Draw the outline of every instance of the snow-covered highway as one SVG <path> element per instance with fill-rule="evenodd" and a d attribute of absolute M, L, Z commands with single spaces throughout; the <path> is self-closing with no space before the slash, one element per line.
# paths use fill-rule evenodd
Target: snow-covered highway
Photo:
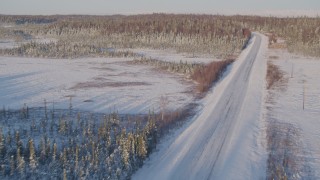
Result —
<path fill-rule="evenodd" d="M 266 156 L 261 147 L 259 140 L 259 131 L 262 115 L 261 108 L 265 83 L 266 61 L 264 54 L 267 47 L 267 38 L 261 34 L 255 33 L 249 45 L 241 54 L 221 82 L 214 87 L 206 96 L 201 103 L 203 107 L 190 123 L 178 133 L 162 144 L 159 148 L 133 177 L 133 179 L 195 179 L 199 180 L 204 179 L 257 179 L 264 178 L 265 174 L 265 167 L 261 167 Z"/>

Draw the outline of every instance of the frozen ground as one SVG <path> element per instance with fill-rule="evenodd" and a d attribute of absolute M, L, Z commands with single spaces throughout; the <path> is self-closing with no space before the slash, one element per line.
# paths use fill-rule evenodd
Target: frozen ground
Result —
<path fill-rule="evenodd" d="M 57 42 L 57 39 L 53 38 L 43 37 L 40 36 L 34 37 L 28 34 L 24 34 L 21 38 L 21 36 L 17 36 L 14 38 L 12 34 L 11 35 L 7 35 L 4 37 L 1 36 L 0 39 L 0 49 L 6 49 L 19 47 L 20 45 L 32 42 L 43 43 L 49 43 L 53 42 L 53 43 Z M 7 28 L 12 30 L 10 31 L 14 31 L 11 29 L 13 28 L 17 25 L 13 24 L 0 23 L 0 28 L 2 28 L 6 29 Z"/>
<path fill-rule="evenodd" d="M 202 63 L 207 64 L 213 61 L 217 61 L 220 59 L 216 59 L 209 55 L 203 55 L 184 53 L 178 53 L 174 50 L 166 50 L 148 49 L 125 49 L 136 53 L 137 53 L 146 57 L 149 58 L 165 61 L 172 62 L 180 63 L 181 62 L 186 63 L 184 62 L 191 63 Z"/>
<path fill-rule="evenodd" d="M 32 39 L 26 40 L 22 40 L 16 41 L 12 39 L 0 39 L 0 49 L 5 49 L 16 48 L 22 45 L 22 44 L 26 44 L 31 42 L 44 43 L 49 43 L 53 42 L 53 43 L 57 42 L 57 40 L 53 38 L 45 38 L 41 37 L 37 37 Z"/>
<path fill-rule="evenodd" d="M 298 129 L 299 135 L 296 140 L 299 144 L 300 152 L 297 156 L 301 157 L 301 166 L 310 167 L 312 171 L 305 172 L 301 172 L 302 179 L 320 179 L 320 100 L 320 60 L 316 59 L 297 56 L 289 53 L 283 50 L 270 50 L 268 54 L 272 59 L 273 64 L 278 65 L 281 70 L 285 72 L 285 77 L 288 81 L 285 88 L 281 90 L 269 90 L 274 95 L 273 102 L 266 105 L 271 111 L 272 117 L 278 120 L 279 122 L 289 124 Z M 303 99 L 305 98 L 304 109 L 303 108 Z"/>
<path fill-rule="evenodd" d="M 25 102 L 29 107 L 39 106 L 43 106 L 45 98 L 50 105 L 53 101 L 56 108 L 68 108 L 70 96 L 72 100 L 73 108 L 87 110 L 97 112 L 110 112 L 115 109 L 122 113 L 145 113 L 153 109 L 158 110 L 160 97 L 164 96 L 168 98 L 167 108 L 173 109 L 180 108 L 192 101 L 193 97 L 190 93 L 193 87 L 192 83 L 186 81 L 181 77 L 171 74 L 167 74 L 156 71 L 150 67 L 138 65 L 130 65 L 125 62 L 133 59 L 107 58 L 92 58 L 70 60 L 22 58 L 18 57 L 0 57 L 0 105 L 9 108 L 17 109 L 22 107 Z"/>
<path fill-rule="evenodd" d="M 0 39 L 0 49 L 14 48 L 19 46 L 19 43 L 14 41 L 15 40 L 9 39 Z"/>
<path fill-rule="evenodd" d="M 258 133 L 263 124 L 260 124 L 262 116 L 263 89 L 265 88 L 265 83 L 266 62 L 265 51 L 267 47 L 267 38 L 259 34 L 254 34 L 254 37 L 247 49 L 243 51 L 241 55 L 233 65 L 229 73 L 204 99 L 201 104 L 203 108 L 199 112 L 191 122 L 180 131 L 159 146 L 158 152 L 154 153 L 141 169 L 133 176 L 133 179 L 260 179 L 265 177 L 266 152 L 262 146 L 261 138 Z"/>

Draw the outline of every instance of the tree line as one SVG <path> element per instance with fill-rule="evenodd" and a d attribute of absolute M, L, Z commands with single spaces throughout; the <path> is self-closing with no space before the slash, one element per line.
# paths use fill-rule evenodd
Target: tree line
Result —
<path fill-rule="evenodd" d="M 275 17 L 245 16 L 197 15 L 187 14 L 173 15 L 175 14 L 150 14 L 148 15 L 139 15 L 125 16 L 119 15 L 107 16 L 16 16 L 0 15 L 0 21 L 2 22 L 19 24 L 18 21 L 23 21 L 23 27 L 19 27 L 27 34 L 35 36 L 53 37 L 62 42 L 55 46 L 60 46 L 64 44 L 71 47 L 75 44 L 79 45 L 94 46 L 100 48 L 157 48 L 163 49 L 170 48 L 175 49 L 180 52 L 199 53 L 207 53 L 219 57 L 225 57 L 241 50 L 247 37 L 243 35 L 243 29 L 248 29 L 255 31 L 272 33 L 277 37 L 281 37 L 285 39 L 290 52 L 319 57 L 320 39 L 320 17 L 285 17 L 281 18 Z M 30 56 L 37 56 L 37 54 L 31 54 L 25 53 Z M 39 21 L 48 23 L 33 23 Z M 41 48 L 34 48 L 41 52 Z M 71 50 L 77 53 L 82 51 Z M 94 52 L 87 52 L 83 54 L 89 54 Z"/>
<path fill-rule="evenodd" d="M 242 32 L 243 26 L 235 19 L 225 16 L 195 15 L 181 15 L 153 14 L 151 15 L 121 16 L 62 16 L 52 23 L 46 24 L 31 24 L 18 27 L 26 33 L 36 37 L 40 36 L 54 38 L 59 41 L 50 45 L 50 47 L 55 46 L 55 52 L 59 54 L 64 54 L 63 47 L 67 46 L 69 51 L 80 56 L 100 53 L 100 51 L 91 51 L 74 48 L 78 46 L 96 47 L 98 49 L 119 48 L 143 48 L 166 49 L 174 49 L 179 52 L 200 53 L 210 54 L 217 57 L 223 58 L 229 55 L 239 52 L 245 43 L 248 37 L 244 36 Z M 24 48 L 18 48 L 10 50 L 4 50 L 1 54 L 16 54 L 36 57 L 40 54 L 45 54 L 47 49 L 46 45 L 40 43 L 36 46 L 26 45 L 26 46 L 34 49 L 32 54 Z M 64 56 L 70 56 L 69 53 Z"/>

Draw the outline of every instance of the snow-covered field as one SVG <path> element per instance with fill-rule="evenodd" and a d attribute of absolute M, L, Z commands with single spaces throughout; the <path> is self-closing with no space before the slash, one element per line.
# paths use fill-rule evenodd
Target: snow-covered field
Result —
<path fill-rule="evenodd" d="M 297 154 L 302 162 L 298 162 L 303 167 L 309 167 L 311 170 L 302 173 L 302 178 L 307 179 L 320 179 L 320 108 L 320 59 L 318 59 L 303 57 L 291 54 L 283 50 L 270 50 L 268 56 L 272 57 L 272 63 L 280 67 L 281 70 L 285 73 L 284 76 L 287 80 L 282 90 L 272 90 L 268 91 L 274 95 L 272 103 L 268 103 L 266 104 L 272 115 L 271 117 L 277 120 L 281 123 L 289 124 L 296 128 L 300 134 L 296 137 L 296 141 L 300 149 L 298 154 Z M 306 171 L 303 168 L 302 171 Z"/>
<path fill-rule="evenodd" d="M 191 63 L 200 63 L 207 64 L 213 61 L 219 61 L 219 59 L 216 59 L 209 55 L 198 54 L 184 53 L 178 53 L 174 50 L 169 50 L 171 49 L 166 50 L 154 49 L 124 49 L 130 51 L 131 51 L 138 54 L 143 56 L 147 58 L 157 59 L 158 60 L 172 62 L 179 63 L 181 62 L 186 63 L 184 62 Z"/>
<path fill-rule="evenodd" d="M 53 42 L 53 43 L 57 42 L 57 40 L 53 38 L 45 38 L 41 37 L 37 37 L 27 40 L 21 40 L 17 41 L 13 39 L 0 39 L 0 49 L 5 49 L 16 48 L 22 45 L 22 44 L 26 44 L 31 42 L 44 43 L 49 43 Z"/>
<path fill-rule="evenodd" d="M 19 46 L 19 43 L 18 43 L 11 39 L 0 39 L 0 49 L 14 48 Z"/>
<path fill-rule="evenodd" d="M 182 77 L 157 71 L 148 66 L 136 65 L 131 65 L 126 62 L 133 59 L 107 58 L 90 58 L 70 60 L 66 59 L 43 59 L 12 57 L 0 57 L 0 105 L 13 109 L 20 109 L 25 103 L 30 107 L 43 106 L 45 98 L 50 105 L 53 101 L 56 108 L 68 108 L 71 96 L 73 108 L 98 112 L 103 112 L 107 113 L 116 110 L 122 113 L 146 113 L 153 108 L 156 112 L 160 104 L 160 100 L 161 96 L 167 97 L 168 101 L 167 108 L 172 109 L 180 108 L 191 102 L 194 97 L 190 94 L 193 88 L 193 84 L 187 81 Z"/>

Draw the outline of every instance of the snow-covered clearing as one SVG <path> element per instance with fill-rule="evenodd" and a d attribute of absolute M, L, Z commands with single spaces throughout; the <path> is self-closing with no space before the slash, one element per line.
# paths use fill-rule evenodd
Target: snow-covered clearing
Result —
<path fill-rule="evenodd" d="M 18 109 L 22 107 L 24 103 L 31 107 L 43 106 L 45 98 L 50 105 L 53 101 L 56 108 L 68 108 L 71 96 L 73 108 L 96 112 L 102 112 L 107 113 L 116 110 L 122 113 L 146 113 L 153 108 L 156 112 L 160 104 L 159 102 L 161 96 L 167 97 L 168 101 L 167 108 L 173 110 L 184 106 L 192 101 L 194 97 L 191 94 L 194 85 L 183 78 L 172 74 L 163 73 L 155 70 L 148 66 L 136 65 L 131 65 L 126 62 L 133 59 L 115 58 L 90 58 L 70 60 L 66 59 L 43 59 L 12 57 L 0 57 L 0 105 L 9 108 Z"/>
<path fill-rule="evenodd" d="M 51 38 L 38 37 L 34 38 L 26 40 L 25 39 L 23 40 L 6 39 L 0 39 L 0 49 L 5 49 L 16 48 L 24 44 L 31 43 L 29 42 L 44 43 L 56 43 L 57 41 L 57 39 Z"/>
<path fill-rule="evenodd" d="M 297 179 L 320 179 L 320 127 L 320 80 L 320 60 L 311 58 L 302 57 L 291 54 L 284 50 L 273 50 L 268 51 L 268 56 L 271 57 L 271 62 L 276 65 L 282 70 L 287 81 L 283 88 L 270 89 L 268 92 L 271 96 L 272 100 L 267 103 L 266 106 L 269 110 L 269 118 L 274 119 L 280 123 L 292 126 L 297 132 L 295 135 L 295 143 L 294 147 L 300 149 L 296 152 L 295 156 L 299 157 L 298 162 L 298 171 L 296 175 Z"/>
<path fill-rule="evenodd" d="M 180 134 L 177 133 L 158 147 L 158 152 L 154 153 L 141 169 L 132 177 L 135 179 L 259 179 L 265 177 L 265 171 L 266 153 L 261 145 L 262 141 L 259 135 L 259 131 L 263 124 L 261 124 L 261 108 L 263 100 L 263 90 L 265 85 L 266 59 L 264 55 L 267 47 L 267 38 L 259 34 L 254 34 L 254 37 L 246 50 L 244 50 L 231 69 L 227 76 L 216 86 L 208 94 L 201 103 L 203 107 L 190 123 L 190 124 L 183 129 Z"/>
<path fill-rule="evenodd" d="M 218 61 L 220 60 L 212 57 L 213 56 L 207 55 L 203 55 L 188 53 L 178 53 L 174 50 L 170 50 L 168 49 L 164 50 L 156 49 L 124 49 L 130 51 L 131 51 L 147 58 L 150 58 L 159 60 L 163 61 L 179 63 L 181 62 L 186 63 L 184 62 L 191 63 L 202 63 L 207 64 L 213 61 Z"/>
<path fill-rule="evenodd" d="M 16 26 L 14 24 L 6 23 L 0 23 L 0 27 L 9 28 Z"/>
<path fill-rule="evenodd" d="M 0 49 L 4 49 L 15 48 L 19 46 L 19 45 L 20 44 L 15 41 L 11 39 L 0 39 Z"/>

